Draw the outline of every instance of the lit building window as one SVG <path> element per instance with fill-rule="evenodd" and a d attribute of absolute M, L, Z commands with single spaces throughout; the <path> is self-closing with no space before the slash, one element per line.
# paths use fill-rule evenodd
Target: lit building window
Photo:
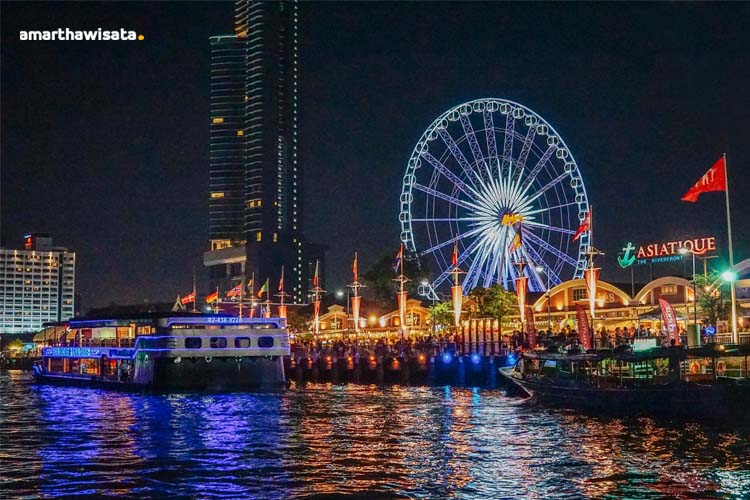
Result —
<path fill-rule="evenodd" d="M 278 241 L 278 235 L 277 233 L 273 233 L 273 241 L 276 242 Z"/>
<path fill-rule="evenodd" d="M 236 135 L 239 136 L 244 136 L 244 131 L 242 130 L 237 130 Z"/>
<path fill-rule="evenodd" d="M 262 199 L 253 199 L 248 201 L 248 207 L 251 208 L 258 208 L 262 206 Z"/>
<path fill-rule="evenodd" d="M 211 192 L 211 198 L 224 198 L 225 194 L 224 192 Z"/>
<path fill-rule="evenodd" d="M 258 242 L 262 241 L 262 233 L 261 231 L 257 231 L 256 234 L 256 241 Z"/>
<path fill-rule="evenodd" d="M 215 117 L 217 118 L 213 118 L 212 123 L 215 124 L 220 124 L 224 122 L 224 118 L 222 117 Z"/>

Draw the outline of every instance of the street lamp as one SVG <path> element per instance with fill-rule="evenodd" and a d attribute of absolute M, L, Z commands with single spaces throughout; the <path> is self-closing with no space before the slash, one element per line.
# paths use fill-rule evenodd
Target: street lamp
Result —
<path fill-rule="evenodd" d="M 731 314 L 732 336 L 733 343 L 739 343 L 737 331 L 737 322 L 736 303 L 734 283 L 738 277 L 737 273 L 732 268 L 723 272 L 721 275 L 722 280 L 730 284 L 731 306 Z"/>
<path fill-rule="evenodd" d="M 551 303 L 550 277 L 549 273 L 546 273 L 547 279 L 547 302 L 548 308 L 547 306 L 548 312 L 548 330 L 551 331 Z M 536 265 L 534 269 L 539 273 L 546 271 L 544 267 L 540 265 Z"/>
<path fill-rule="evenodd" d="M 698 325 L 697 318 L 697 297 L 695 277 L 696 276 L 695 261 L 695 252 L 687 247 L 682 247 L 678 249 L 679 253 L 683 255 L 690 253 L 692 257 L 692 277 L 693 293 L 694 321 L 694 325 Z"/>

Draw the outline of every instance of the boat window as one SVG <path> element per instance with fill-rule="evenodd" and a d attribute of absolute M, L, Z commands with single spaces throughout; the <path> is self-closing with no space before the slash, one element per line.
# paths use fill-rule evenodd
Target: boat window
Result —
<path fill-rule="evenodd" d="M 258 338 L 258 347 L 263 348 L 270 348 L 274 346 L 274 338 L 270 336 L 262 336 Z"/>
<path fill-rule="evenodd" d="M 235 340 L 235 347 L 238 348 L 246 348 L 250 347 L 250 338 L 248 337 L 236 337 Z"/>
<path fill-rule="evenodd" d="M 213 348 L 226 348 L 227 346 L 227 339 L 224 337 L 211 337 L 210 342 L 210 347 Z"/>
<path fill-rule="evenodd" d="M 189 337 L 185 338 L 185 348 L 190 349 L 200 349 L 202 346 L 202 339 L 198 337 Z"/>

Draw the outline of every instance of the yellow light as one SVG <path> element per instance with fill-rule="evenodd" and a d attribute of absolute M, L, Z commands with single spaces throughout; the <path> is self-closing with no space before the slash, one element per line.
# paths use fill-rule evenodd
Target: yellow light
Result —
<path fill-rule="evenodd" d="M 220 124 L 224 122 L 224 118 L 222 117 L 216 117 L 218 118 L 213 118 L 212 123 L 216 124 Z"/>
<path fill-rule="evenodd" d="M 225 194 L 224 192 L 212 192 L 211 194 L 211 198 L 224 198 Z"/>

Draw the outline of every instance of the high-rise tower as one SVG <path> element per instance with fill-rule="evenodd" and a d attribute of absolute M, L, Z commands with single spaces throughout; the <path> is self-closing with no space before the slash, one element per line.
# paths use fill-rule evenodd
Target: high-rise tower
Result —
<path fill-rule="evenodd" d="M 299 9 L 297 2 L 261 2 L 238 0 L 235 5 L 234 34 L 211 37 L 211 101 L 209 231 L 210 251 L 205 254 L 204 263 L 211 268 L 212 286 L 226 287 L 241 277 L 255 275 L 258 284 L 269 278 L 277 284 L 281 267 L 285 268 L 286 288 L 296 302 L 305 302 L 310 252 L 315 246 L 306 245 L 302 236 L 302 174 L 300 166 L 299 101 L 300 54 Z"/>

